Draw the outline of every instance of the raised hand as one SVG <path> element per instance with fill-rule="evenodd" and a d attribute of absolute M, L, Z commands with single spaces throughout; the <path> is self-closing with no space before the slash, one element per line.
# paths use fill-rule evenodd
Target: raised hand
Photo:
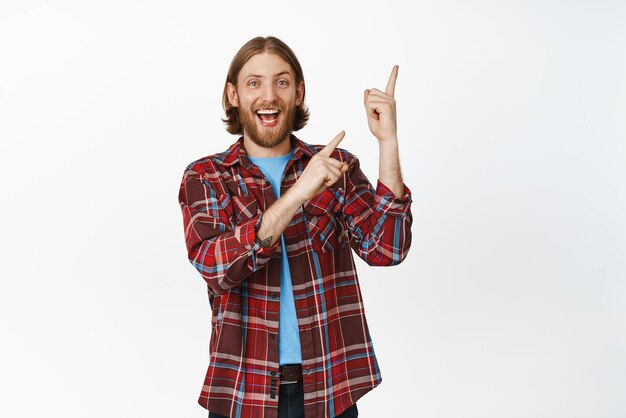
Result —
<path fill-rule="evenodd" d="M 395 86 L 399 68 L 396 64 L 393 68 L 384 93 L 376 88 L 364 90 L 364 102 L 367 115 L 368 125 L 373 135 L 380 141 L 384 141 L 397 140 L 396 103 L 394 96 Z"/>
<path fill-rule="evenodd" d="M 346 132 L 342 131 L 321 150 L 313 156 L 290 191 L 297 194 L 298 198 L 303 201 L 308 200 L 317 195 L 336 182 L 348 169 L 348 164 L 330 157 L 333 152 L 344 137 Z"/>

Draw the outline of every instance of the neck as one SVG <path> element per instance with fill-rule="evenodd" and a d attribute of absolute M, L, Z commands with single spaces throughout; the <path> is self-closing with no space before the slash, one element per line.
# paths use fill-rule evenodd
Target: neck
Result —
<path fill-rule="evenodd" d="M 254 143 L 244 132 L 244 137 L 243 144 L 247 154 L 253 158 L 270 158 L 283 156 L 288 154 L 291 150 L 292 146 L 291 147 L 290 134 L 285 138 L 278 144 L 270 148 L 262 147 Z"/>

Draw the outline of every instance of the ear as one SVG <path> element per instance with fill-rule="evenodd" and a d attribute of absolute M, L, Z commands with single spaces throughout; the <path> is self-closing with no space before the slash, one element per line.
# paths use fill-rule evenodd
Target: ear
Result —
<path fill-rule="evenodd" d="M 296 90 L 296 97 L 295 102 L 296 106 L 299 106 L 302 102 L 304 94 L 304 81 L 302 81 L 297 85 Z"/>
<path fill-rule="evenodd" d="M 227 82 L 226 89 L 227 87 L 227 95 L 230 105 L 234 107 L 238 107 L 239 103 L 238 104 L 238 99 L 237 92 L 235 87 L 231 82 Z"/>

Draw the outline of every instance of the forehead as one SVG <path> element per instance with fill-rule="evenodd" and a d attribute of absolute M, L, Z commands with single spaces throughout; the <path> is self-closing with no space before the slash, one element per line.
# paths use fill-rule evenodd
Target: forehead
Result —
<path fill-rule="evenodd" d="M 291 67 L 283 58 L 278 55 L 266 52 L 253 55 L 241 69 L 238 78 L 243 79 L 251 75 L 266 77 L 272 77 L 277 74 L 287 72 L 293 76 L 293 72 Z"/>

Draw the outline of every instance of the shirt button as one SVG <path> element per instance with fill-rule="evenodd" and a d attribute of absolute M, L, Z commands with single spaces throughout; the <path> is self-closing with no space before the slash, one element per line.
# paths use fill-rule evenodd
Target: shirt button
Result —
<path fill-rule="evenodd" d="M 278 294 L 275 292 L 271 294 L 271 297 L 274 299 L 278 298 Z"/>
<path fill-rule="evenodd" d="M 275 335 L 274 334 L 270 334 L 269 338 L 272 340 L 276 339 L 275 338 Z"/>
<path fill-rule="evenodd" d="M 272 254 L 272 258 L 276 259 L 280 259 L 281 257 L 280 253 L 275 252 L 275 253 Z"/>

